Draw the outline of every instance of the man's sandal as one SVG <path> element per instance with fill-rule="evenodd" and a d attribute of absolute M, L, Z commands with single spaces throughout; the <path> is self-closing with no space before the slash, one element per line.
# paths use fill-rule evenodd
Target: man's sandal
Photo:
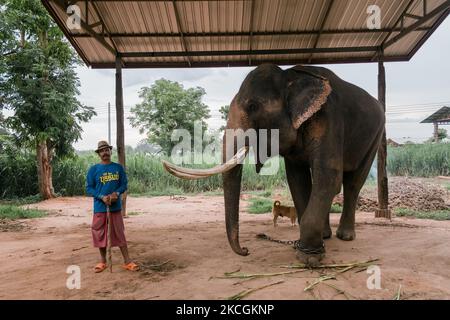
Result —
<path fill-rule="evenodd" d="M 95 273 L 99 273 L 103 271 L 109 267 L 104 263 L 99 263 L 95 266 L 94 271 Z"/>
<path fill-rule="evenodd" d="M 133 262 L 130 262 L 130 263 L 123 265 L 122 266 L 123 269 L 131 271 L 139 271 L 139 269 L 140 269 L 138 265 Z"/>

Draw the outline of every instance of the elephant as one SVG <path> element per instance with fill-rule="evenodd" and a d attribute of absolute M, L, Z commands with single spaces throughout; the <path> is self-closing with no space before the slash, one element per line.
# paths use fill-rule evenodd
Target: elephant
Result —
<path fill-rule="evenodd" d="M 344 196 L 343 210 L 336 233 L 337 238 L 348 241 L 355 239 L 355 211 L 359 193 L 368 175 L 383 134 L 385 126 L 385 115 L 383 105 L 363 89 L 340 78 L 332 71 L 323 67 L 298 65 L 284 70 L 273 64 L 260 64 L 247 75 L 230 105 L 226 129 L 279 129 L 279 155 L 284 158 L 287 181 L 298 216 L 300 238 L 296 243 L 296 255 L 299 260 L 309 266 L 318 266 L 325 253 L 325 245 L 323 240 L 332 236 L 329 220 L 329 212 L 334 196 L 340 192 L 342 187 Z M 223 164 L 215 168 L 204 170 L 186 169 L 164 163 L 167 170 L 176 176 L 189 179 L 203 178 L 215 174 L 222 173 L 223 179 L 226 228 L 229 244 L 234 252 L 244 256 L 248 254 L 248 249 L 239 244 L 239 205 L 242 170 L 242 164 L 229 157 L 225 151 L 235 144 L 223 137 Z M 258 173 L 265 162 L 258 158 L 255 166 Z"/>

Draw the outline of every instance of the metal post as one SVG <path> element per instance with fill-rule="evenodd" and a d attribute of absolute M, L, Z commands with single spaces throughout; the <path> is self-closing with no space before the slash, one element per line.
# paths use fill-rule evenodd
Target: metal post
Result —
<path fill-rule="evenodd" d="M 375 217 L 391 218 L 391 213 L 388 207 L 388 182 L 386 166 L 387 150 L 386 133 L 386 129 L 384 129 L 380 146 L 379 146 L 377 158 L 377 169 L 378 191 L 378 201 L 379 207 L 375 213 Z M 384 113 L 386 111 L 386 89 L 385 70 L 384 65 L 382 59 L 378 63 L 378 99 L 383 106 Z"/>
<path fill-rule="evenodd" d="M 110 102 L 108 102 L 108 143 L 111 144 L 111 115 Z"/>
<path fill-rule="evenodd" d="M 122 75 L 122 64 L 120 56 L 116 56 L 115 64 L 116 68 L 115 81 L 116 79 L 116 135 L 118 158 L 119 162 L 125 169 L 126 167 L 125 151 L 124 134 L 124 115 L 123 98 Z M 127 195 L 125 191 L 122 196 L 122 215 L 127 218 L 126 205 L 126 199 Z"/>

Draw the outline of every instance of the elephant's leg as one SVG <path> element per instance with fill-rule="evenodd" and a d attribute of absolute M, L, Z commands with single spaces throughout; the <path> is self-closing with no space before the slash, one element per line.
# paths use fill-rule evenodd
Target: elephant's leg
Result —
<path fill-rule="evenodd" d="M 288 183 L 294 204 L 297 212 L 299 225 L 302 216 L 307 206 L 310 197 L 312 181 L 311 180 L 311 174 L 310 169 L 308 165 L 300 165 L 286 158 L 285 157 L 285 162 L 286 174 Z"/>
<path fill-rule="evenodd" d="M 370 151 L 362 165 L 357 170 L 350 172 L 344 172 L 343 178 L 344 198 L 343 211 L 340 220 L 339 226 L 336 232 L 336 236 L 340 239 L 348 241 L 355 239 L 356 235 L 355 230 L 355 213 L 358 197 L 361 189 L 364 184 L 369 172 L 376 153 L 378 144 L 376 144 Z"/>
<path fill-rule="evenodd" d="M 329 212 L 327 218 L 326 216 L 323 232 L 323 236 L 322 234 L 323 239 L 327 239 L 331 238 L 332 234 L 332 231 L 330 225 L 330 219 Z"/>
<path fill-rule="evenodd" d="M 355 239 L 356 236 L 355 231 L 355 211 L 360 188 L 358 179 L 357 175 L 353 172 L 346 172 L 343 177 L 344 193 L 344 198 L 343 209 L 340 220 L 339 226 L 336 232 L 336 236 L 340 239 L 348 241 Z"/>
<path fill-rule="evenodd" d="M 313 182 L 311 195 L 308 204 L 300 222 L 300 240 L 297 246 L 298 251 L 297 256 L 303 263 L 312 266 L 317 266 L 324 255 L 325 250 L 323 240 L 324 230 L 324 226 L 326 226 L 332 201 L 336 193 L 340 188 L 342 181 L 342 171 L 328 168 L 317 168 L 313 170 Z"/>

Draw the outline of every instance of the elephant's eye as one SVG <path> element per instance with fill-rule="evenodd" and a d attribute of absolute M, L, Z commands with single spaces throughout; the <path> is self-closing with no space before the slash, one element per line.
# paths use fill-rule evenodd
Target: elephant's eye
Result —
<path fill-rule="evenodd" d="M 250 113 L 257 111 L 258 107 L 256 103 L 254 102 L 250 102 L 247 106 L 247 111 Z"/>

